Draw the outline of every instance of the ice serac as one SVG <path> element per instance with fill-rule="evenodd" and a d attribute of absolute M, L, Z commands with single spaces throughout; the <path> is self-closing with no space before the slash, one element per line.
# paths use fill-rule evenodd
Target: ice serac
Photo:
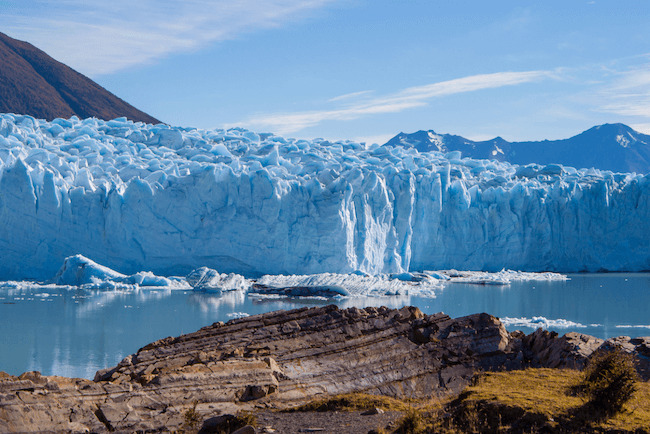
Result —
<path fill-rule="evenodd" d="M 411 148 L 359 144 L 351 141 L 296 140 L 239 129 L 209 131 L 130 122 L 123 118 L 104 122 L 93 118 L 45 121 L 25 116 L 0 114 L 0 279 L 47 279 L 55 274 L 66 257 L 80 254 L 127 276 L 146 269 L 158 276 L 183 275 L 201 267 L 242 275 L 344 273 L 359 271 L 371 274 L 444 269 L 498 271 L 504 268 L 532 271 L 637 271 L 650 269 L 650 200 L 648 176 L 550 165 L 518 166 L 492 160 L 461 158 L 461 153 L 420 152 Z"/>

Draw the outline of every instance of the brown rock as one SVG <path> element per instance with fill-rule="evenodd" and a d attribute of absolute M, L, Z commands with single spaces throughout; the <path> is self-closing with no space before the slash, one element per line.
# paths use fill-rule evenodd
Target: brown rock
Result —
<path fill-rule="evenodd" d="M 521 339 L 526 349 L 525 353 L 532 367 L 563 368 L 582 369 L 590 355 L 601 346 L 603 340 L 595 337 L 574 332 L 570 332 L 559 338 L 557 333 L 547 331 L 542 329 L 538 329 L 533 333 Z"/>
<path fill-rule="evenodd" d="M 254 427 L 250 426 L 251 425 L 247 425 L 233 432 L 232 434 L 255 434 L 256 431 L 255 431 Z"/>
<path fill-rule="evenodd" d="M 616 349 L 620 349 L 634 356 L 636 364 L 637 371 L 642 380 L 646 381 L 650 380 L 650 337 L 644 337 L 632 338 L 625 336 L 610 338 L 603 342 L 594 355 L 604 352 L 612 351 Z"/>

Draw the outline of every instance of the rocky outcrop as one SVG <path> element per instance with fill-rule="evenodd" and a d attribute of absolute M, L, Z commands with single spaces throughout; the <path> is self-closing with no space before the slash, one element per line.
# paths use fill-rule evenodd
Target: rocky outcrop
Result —
<path fill-rule="evenodd" d="M 573 366 L 579 366 L 597 342 L 579 336 L 563 338 L 542 331 L 527 337 L 520 333 L 509 334 L 496 318 L 487 314 L 476 314 L 454 320 L 443 314 L 425 315 L 417 308 L 407 307 L 397 310 L 374 308 L 341 310 L 334 306 L 268 313 L 211 325 L 191 334 L 156 341 L 127 357 L 115 367 L 98 372 L 94 381 L 42 376 L 34 371 L 18 377 L 0 376 L 0 432 L 136 432 L 162 432 L 181 428 L 188 409 L 193 408 L 205 419 L 256 407 L 284 407 L 325 395 L 360 391 L 415 398 L 449 394 L 460 391 L 478 370 L 517 369 L 531 364 L 563 366 L 558 360 L 573 358 Z"/>
<path fill-rule="evenodd" d="M 590 355 L 602 345 L 604 341 L 595 337 L 574 332 L 570 332 L 561 337 L 555 332 L 539 329 L 535 330 L 537 331 L 521 338 L 527 364 L 534 367 L 583 369 Z"/>
<path fill-rule="evenodd" d="M 643 337 L 631 338 L 627 336 L 622 336 L 608 339 L 598 348 L 594 355 L 596 355 L 602 352 L 611 351 L 617 348 L 621 349 L 625 352 L 634 356 L 636 363 L 636 367 L 640 377 L 645 381 L 650 380 L 650 337 Z"/>

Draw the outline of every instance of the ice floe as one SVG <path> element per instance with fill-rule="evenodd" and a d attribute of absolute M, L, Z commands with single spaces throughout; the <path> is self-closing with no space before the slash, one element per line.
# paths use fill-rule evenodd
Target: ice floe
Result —
<path fill-rule="evenodd" d="M 53 278 L 43 283 L 33 282 L 0 282 L 0 286 L 13 290 L 20 290 L 26 288 L 35 288 L 43 292 L 49 287 L 62 286 L 92 290 L 134 291 L 140 288 L 160 288 L 164 290 L 191 290 L 195 292 L 212 293 L 243 292 L 252 297 L 272 299 L 286 297 L 325 300 L 332 298 L 382 297 L 414 295 L 424 297 L 435 297 L 436 292 L 442 291 L 447 283 L 461 283 L 484 284 L 491 281 L 505 286 L 515 280 L 564 280 L 567 276 L 554 273 L 526 273 L 503 270 L 497 273 L 475 272 L 448 270 L 392 274 L 369 275 L 357 272 L 348 274 L 324 273 L 309 275 L 265 275 L 258 278 L 249 278 L 233 273 L 220 273 L 216 270 L 205 267 L 197 268 L 184 277 L 173 276 L 169 277 L 158 276 L 150 272 L 139 272 L 132 275 L 124 275 L 81 255 L 75 255 L 65 259 L 62 266 Z"/>
<path fill-rule="evenodd" d="M 524 327 L 533 328 L 556 329 L 579 328 L 596 327 L 600 327 L 602 324 L 593 324 L 585 325 L 565 319 L 548 319 L 542 316 L 538 317 L 533 316 L 531 319 L 523 317 L 519 318 L 514 318 L 504 317 L 499 320 L 507 327 Z"/>

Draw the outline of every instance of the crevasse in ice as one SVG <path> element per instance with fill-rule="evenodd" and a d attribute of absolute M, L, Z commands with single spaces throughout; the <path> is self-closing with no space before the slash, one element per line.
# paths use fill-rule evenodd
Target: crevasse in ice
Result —
<path fill-rule="evenodd" d="M 532 271 L 650 270 L 650 198 L 648 177 L 550 165 L 517 166 L 488 160 L 461 159 L 460 153 L 419 153 L 413 149 L 360 144 L 352 141 L 296 140 L 238 129 L 212 131 L 135 123 L 122 119 L 105 122 L 94 118 L 45 121 L 25 116 L 2 114 L 0 124 L 0 279 L 48 279 L 56 273 L 66 257 L 80 254 L 128 276 L 145 269 L 162 276 L 184 275 L 201 266 L 247 275 L 337 273 L 360 271 L 370 274 L 446 269 L 499 271 L 504 268 Z"/>

